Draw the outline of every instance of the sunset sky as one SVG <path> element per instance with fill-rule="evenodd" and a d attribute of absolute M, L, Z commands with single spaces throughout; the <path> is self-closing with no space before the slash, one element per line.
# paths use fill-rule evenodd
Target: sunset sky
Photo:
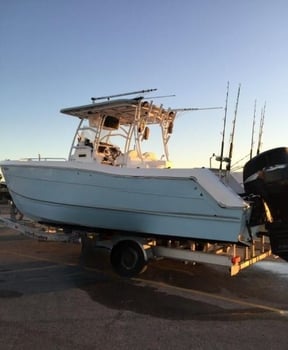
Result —
<path fill-rule="evenodd" d="M 233 163 L 249 154 L 255 98 L 257 102 L 255 133 L 255 144 L 257 143 L 261 110 L 266 102 L 266 110 L 262 141 L 262 150 L 288 145 L 287 135 L 288 125 L 288 2 L 284 0 L 148 0 L 144 1 L 118 0 L 13 0 L 0 2 L 0 92 L 1 116 L 0 159 L 17 159 L 27 157 L 67 157 L 77 122 L 75 118 L 59 114 L 61 108 L 89 103 L 92 96 L 107 95 L 152 88 L 159 89 L 154 96 L 177 95 L 154 100 L 172 108 L 225 106 L 227 81 L 230 84 L 225 151 L 227 155 L 238 87 L 241 83 L 241 88 L 234 142 Z M 214 153 L 219 154 L 222 136 L 224 109 L 182 113 L 175 126 L 170 145 L 170 154 L 175 165 L 181 167 L 208 166 L 210 156 Z"/>

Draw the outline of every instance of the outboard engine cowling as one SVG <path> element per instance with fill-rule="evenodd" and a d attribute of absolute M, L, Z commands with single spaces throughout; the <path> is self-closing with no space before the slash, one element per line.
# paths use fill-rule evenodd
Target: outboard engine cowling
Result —
<path fill-rule="evenodd" d="M 257 195 L 261 197 L 268 207 L 271 215 L 270 221 L 266 223 L 266 227 L 270 240 L 272 251 L 275 254 L 288 261 L 288 148 L 282 147 L 263 152 L 256 156 L 245 164 L 243 174 L 243 181 L 246 195 Z"/>

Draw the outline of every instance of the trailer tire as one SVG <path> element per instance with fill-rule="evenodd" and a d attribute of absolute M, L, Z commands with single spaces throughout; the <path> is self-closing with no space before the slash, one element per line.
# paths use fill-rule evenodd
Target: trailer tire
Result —
<path fill-rule="evenodd" d="M 140 245 L 140 244 L 134 241 L 130 240 L 126 240 L 118 243 L 113 247 L 111 252 L 110 257 L 111 264 L 115 272 L 121 276 L 130 278 L 138 275 L 144 272 L 147 268 L 147 259 L 145 255 L 144 250 Z"/>

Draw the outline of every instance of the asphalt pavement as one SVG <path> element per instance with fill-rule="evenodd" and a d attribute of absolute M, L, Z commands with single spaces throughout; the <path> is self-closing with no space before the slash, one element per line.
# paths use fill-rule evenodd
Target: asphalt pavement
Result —
<path fill-rule="evenodd" d="M 240 272 L 237 276 L 231 277 L 225 268 L 201 264 L 186 264 L 165 259 L 152 262 L 145 273 L 138 278 L 124 279 L 114 274 L 110 266 L 108 253 L 103 250 L 97 251 L 95 256 L 81 257 L 81 248 L 80 244 L 47 242 L 41 242 L 27 238 L 12 230 L 0 226 L 0 350 L 57 349 L 65 350 L 82 349 L 232 349 L 287 349 L 288 339 L 288 263 L 272 258 L 256 264 Z"/>

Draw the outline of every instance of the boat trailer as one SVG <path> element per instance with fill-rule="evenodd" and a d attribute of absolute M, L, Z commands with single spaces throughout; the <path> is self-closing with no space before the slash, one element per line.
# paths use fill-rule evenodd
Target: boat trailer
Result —
<path fill-rule="evenodd" d="M 215 243 L 200 242 L 191 240 L 173 239 L 164 239 L 160 237 L 154 237 L 152 238 L 116 232 L 88 232 L 84 230 L 51 227 L 37 223 L 23 217 L 15 208 L 12 203 L 10 207 L 10 213 L 2 214 L 0 211 L 0 226 L 12 229 L 27 237 L 41 241 L 47 241 L 76 243 L 82 245 L 82 254 L 95 254 L 98 248 L 104 248 L 110 250 L 110 258 L 111 264 L 115 272 L 124 277 L 132 277 L 140 274 L 146 270 L 149 261 L 157 259 L 166 258 L 179 260 L 188 263 L 202 263 L 227 267 L 230 276 L 236 275 L 242 270 L 272 255 L 269 239 L 263 235 L 251 242 L 250 246 L 219 242 Z"/>

